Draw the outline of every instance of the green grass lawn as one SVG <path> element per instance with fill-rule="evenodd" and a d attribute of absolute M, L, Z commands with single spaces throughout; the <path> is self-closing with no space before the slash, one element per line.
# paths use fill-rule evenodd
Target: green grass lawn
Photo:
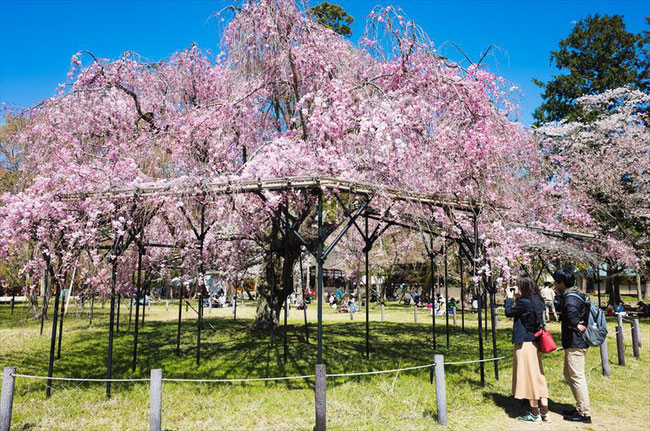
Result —
<path fill-rule="evenodd" d="M 230 309 L 206 310 L 201 366 L 196 365 L 196 314 L 184 308 L 181 356 L 175 355 L 177 303 L 171 303 L 168 312 L 163 301 L 147 310 L 145 327 L 141 329 L 138 368 L 131 373 L 132 333 L 127 331 L 128 311 L 122 307 L 120 334 L 116 334 L 114 352 L 114 378 L 148 377 L 150 368 L 163 368 L 165 377 L 200 378 L 238 378 L 312 374 L 316 356 L 315 306 L 308 311 L 310 343 L 306 343 L 301 311 L 292 308 L 289 318 L 287 363 L 283 363 L 282 330 L 276 331 L 275 346 L 269 347 L 269 334 L 247 330 L 254 312 L 253 304 L 238 307 L 236 322 Z M 313 381 L 296 380 L 270 383 L 163 383 L 163 428 L 173 430 L 246 430 L 310 430 L 314 423 Z M 54 381 L 52 397 L 45 399 L 45 381 L 17 378 L 12 429 L 19 430 L 140 430 L 148 428 L 148 383 L 113 383 L 113 399 L 105 401 L 105 383 Z M 435 387 L 430 384 L 428 369 L 376 376 L 327 379 L 327 409 L 329 430 L 406 430 L 443 429 L 435 422 Z M 609 342 L 612 379 L 602 378 L 598 349 L 592 349 L 588 356 L 588 378 L 595 421 L 590 427 L 565 423 L 557 412 L 573 403 L 570 391 L 562 379 L 562 352 L 543 356 L 552 399 L 553 423 L 540 426 L 557 430 L 591 429 L 606 430 L 645 429 L 650 421 L 650 323 L 642 322 L 643 349 L 641 359 L 633 359 L 629 329 L 626 325 L 626 367 L 618 367 L 612 327 Z M 323 357 L 329 374 L 398 368 L 432 362 L 431 319 L 428 311 L 420 310 L 417 324 L 413 323 L 413 309 L 391 304 L 386 309 L 386 321 L 380 322 L 379 309 L 371 307 L 371 360 L 365 360 L 364 313 L 357 313 L 353 320 L 326 307 Z M 477 364 L 446 366 L 449 430 L 518 429 L 538 429 L 535 425 L 524 426 L 514 418 L 525 411 L 522 404 L 510 397 L 511 323 L 500 314 L 497 336 L 499 355 L 507 358 L 500 362 L 500 380 L 495 380 L 493 363 L 486 363 L 486 386 L 481 388 Z M 76 310 L 72 305 L 65 319 L 61 359 L 54 363 L 54 376 L 102 378 L 106 375 L 108 306 L 103 309 L 97 304 L 92 328 L 88 327 L 87 310 Z M 0 366 L 15 366 L 21 374 L 46 375 L 51 321 L 47 321 L 43 337 L 39 337 L 39 323 L 30 319 L 22 305 L 12 315 L 4 304 L 0 308 Z M 438 317 L 438 353 L 444 354 L 447 362 L 478 358 L 476 314 L 466 315 L 466 333 L 459 326 L 450 328 L 450 348 L 445 346 L 444 317 Z M 554 322 L 550 327 L 559 343 L 559 326 Z M 492 357 L 492 339 L 486 343 L 486 357 Z"/>

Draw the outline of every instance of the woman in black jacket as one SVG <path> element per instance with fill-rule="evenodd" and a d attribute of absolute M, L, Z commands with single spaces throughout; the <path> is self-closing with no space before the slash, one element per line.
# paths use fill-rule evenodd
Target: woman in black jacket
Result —
<path fill-rule="evenodd" d="M 543 325 L 544 304 L 536 284 L 531 278 L 520 278 L 516 288 L 507 290 L 508 297 L 505 303 L 505 316 L 514 318 L 512 341 L 514 345 L 513 373 L 512 382 L 512 394 L 517 399 L 528 399 L 530 407 L 530 413 L 519 417 L 519 421 L 530 422 L 548 421 L 548 388 L 541 361 L 536 334 Z"/>

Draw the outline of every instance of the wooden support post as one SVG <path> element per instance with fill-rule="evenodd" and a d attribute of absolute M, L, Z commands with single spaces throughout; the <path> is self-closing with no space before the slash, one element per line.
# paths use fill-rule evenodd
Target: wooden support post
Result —
<path fill-rule="evenodd" d="M 150 376 L 151 377 L 150 384 L 150 394 L 149 431 L 161 431 L 161 419 L 162 397 L 162 369 L 152 369 Z"/>
<path fill-rule="evenodd" d="M 354 313 L 352 309 L 349 310 L 350 319 L 351 321 L 354 320 Z"/>
<path fill-rule="evenodd" d="M 610 367 L 608 353 L 607 339 L 606 337 L 604 341 L 600 346 L 600 351 L 602 371 L 602 375 L 605 377 L 609 378 L 610 376 Z"/>
<path fill-rule="evenodd" d="M 456 307 L 454 307 L 452 308 L 453 324 L 455 326 L 457 326 L 457 316 Z"/>
<path fill-rule="evenodd" d="M 3 372 L 2 389 L 0 401 L 0 431 L 10 431 L 12 411 L 13 399 L 15 384 L 15 379 L 14 375 L 16 371 L 16 367 L 5 367 Z"/>
<path fill-rule="evenodd" d="M 617 326 L 616 331 L 617 346 L 618 356 L 618 364 L 621 366 L 625 366 L 624 345 L 623 327 L 621 326 Z"/>
<path fill-rule="evenodd" d="M 324 364 L 315 364 L 315 405 L 316 423 L 313 431 L 326 431 L 326 369 Z"/>
<path fill-rule="evenodd" d="M 414 308 L 414 323 L 418 323 L 417 316 L 418 318 L 417 313 L 417 305 L 415 305 Z"/>
<path fill-rule="evenodd" d="M 437 416 L 437 422 L 442 425 L 447 425 L 447 413 L 446 390 L 444 364 L 444 356 L 440 354 L 435 354 L 435 386 L 436 394 Z"/>
<path fill-rule="evenodd" d="M 380 318 L 382 322 L 385 320 L 385 305 L 383 304 L 381 304 L 380 309 Z"/>

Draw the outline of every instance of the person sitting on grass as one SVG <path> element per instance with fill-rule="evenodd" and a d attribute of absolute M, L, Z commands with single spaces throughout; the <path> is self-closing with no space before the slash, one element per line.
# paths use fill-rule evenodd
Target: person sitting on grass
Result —
<path fill-rule="evenodd" d="M 622 316 L 626 316 L 627 313 L 625 311 L 624 303 L 622 300 L 618 302 L 618 303 L 614 308 L 615 315 L 617 315 L 621 314 Z"/>
<path fill-rule="evenodd" d="M 548 410 L 548 402 L 549 392 L 541 361 L 536 334 L 542 326 L 544 317 L 544 303 L 539 293 L 539 289 L 532 278 L 520 278 L 516 287 L 507 290 L 507 298 L 505 304 L 505 315 L 514 319 L 512 337 L 514 348 L 512 379 L 512 393 L 515 399 L 527 399 L 530 407 L 530 412 L 518 418 L 519 421 L 537 423 L 549 421 Z"/>

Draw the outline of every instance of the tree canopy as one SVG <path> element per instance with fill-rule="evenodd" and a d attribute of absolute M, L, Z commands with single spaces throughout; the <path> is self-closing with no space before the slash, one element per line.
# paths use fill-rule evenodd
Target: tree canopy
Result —
<path fill-rule="evenodd" d="M 642 34 L 637 35 L 629 32 L 621 15 L 608 16 L 596 14 L 588 16 L 577 23 L 567 38 L 560 41 L 558 49 L 551 52 L 550 61 L 563 73 L 554 76 L 547 84 L 535 79 L 534 82 L 544 89 L 542 105 L 534 112 L 534 117 L 538 123 L 557 121 L 564 119 L 575 120 L 581 117 L 581 105 L 576 102 L 579 97 L 603 92 L 625 86 L 646 90 L 650 89 L 650 83 L 648 79 L 647 64 L 643 60 L 644 39 Z M 647 45 L 647 34 L 644 43 Z"/>
<path fill-rule="evenodd" d="M 347 13 L 340 5 L 334 4 L 324 1 L 312 7 L 308 11 L 309 15 L 318 23 L 330 29 L 343 36 L 349 37 L 352 33 L 352 29 L 350 26 L 354 23 L 354 18 Z"/>

